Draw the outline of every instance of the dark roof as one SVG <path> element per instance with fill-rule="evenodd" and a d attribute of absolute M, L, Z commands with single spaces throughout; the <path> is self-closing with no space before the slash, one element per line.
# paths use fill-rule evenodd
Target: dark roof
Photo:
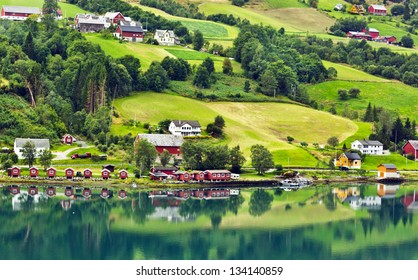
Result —
<path fill-rule="evenodd" d="M 156 177 L 168 177 L 168 175 L 164 173 L 160 172 L 150 172 L 150 174 Z"/>
<path fill-rule="evenodd" d="M 389 169 L 396 169 L 396 166 L 393 164 L 381 164 L 378 166 L 383 166 Z"/>
<path fill-rule="evenodd" d="M 380 146 L 384 146 L 383 145 L 380 141 L 374 140 L 356 140 L 359 141 L 361 144 L 366 145 Z"/>
<path fill-rule="evenodd" d="M 153 167 L 153 169 L 155 169 L 157 171 L 163 171 L 161 170 L 168 171 L 176 171 L 179 169 L 176 167 L 165 167 L 160 166 L 156 167 Z"/>
<path fill-rule="evenodd" d="M 201 127 L 200 123 L 198 121 L 192 120 L 174 120 L 172 121 L 176 127 L 181 127 L 186 124 L 188 124 L 193 127 Z"/>
<path fill-rule="evenodd" d="M 138 134 L 137 139 L 145 139 L 149 142 L 155 146 L 166 147 L 180 147 L 183 143 L 184 141 L 182 136 L 167 134 Z"/>
<path fill-rule="evenodd" d="M 131 32 L 142 33 L 144 32 L 141 26 L 122 25 L 119 25 L 119 26 L 123 32 Z"/>
<path fill-rule="evenodd" d="M 39 8 L 37 7 L 17 6 L 3 6 L 4 11 L 7 12 L 21 13 L 36 14 L 41 14 L 41 12 Z"/>
<path fill-rule="evenodd" d="M 349 160 L 361 160 L 361 157 L 356 153 L 344 153 Z"/>

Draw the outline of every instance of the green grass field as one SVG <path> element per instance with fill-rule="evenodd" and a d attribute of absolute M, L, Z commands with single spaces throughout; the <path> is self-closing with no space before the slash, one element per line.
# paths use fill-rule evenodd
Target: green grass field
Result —
<path fill-rule="evenodd" d="M 307 5 L 306 5 L 302 3 L 297 0 L 264 0 L 264 1 L 269 8 L 277 9 L 278 8 L 307 8 Z"/>
<path fill-rule="evenodd" d="M 133 119 L 136 115 L 136 119 L 142 123 L 147 122 L 155 124 L 164 119 L 197 119 L 204 128 L 218 115 L 222 115 L 226 122 L 225 132 L 227 137 L 219 143 L 235 146 L 239 144 L 244 153 L 248 157 L 250 153 L 250 147 L 255 144 L 262 144 L 272 151 L 278 164 L 316 166 L 317 162 L 308 152 L 294 145 L 286 143 L 286 136 L 293 136 L 296 142 L 305 141 L 309 143 L 324 143 L 332 135 L 344 139 L 355 133 L 358 129 L 357 125 L 349 120 L 311 109 L 295 105 L 275 103 L 239 103 L 225 102 L 207 103 L 174 95 L 160 94 L 147 92 L 116 100 L 114 104 L 118 112 L 123 119 Z"/>
<path fill-rule="evenodd" d="M 0 0 L 0 6 L 6 5 L 23 6 L 42 7 L 44 2 L 44 0 L 29 0 L 31 1 L 25 0 Z M 75 5 L 66 3 L 62 1 L 59 1 L 59 5 L 63 13 L 63 17 L 74 17 L 78 13 L 86 13 L 86 11 L 82 9 Z"/>
<path fill-rule="evenodd" d="M 418 170 L 418 164 L 412 160 L 407 159 L 401 155 L 400 154 L 392 153 L 392 154 L 385 156 L 366 156 L 365 160 L 362 164 L 362 169 L 371 170 L 377 170 L 377 166 L 383 163 L 390 163 L 395 164 L 398 170 Z"/>
<path fill-rule="evenodd" d="M 418 119 L 418 89 L 411 87 L 399 82 L 382 83 L 380 82 L 367 82 L 345 81 L 331 81 L 313 85 L 308 87 L 308 92 L 311 98 L 319 102 L 324 105 L 326 110 L 335 105 L 338 113 L 341 113 L 345 106 L 349 106 L 350 110 L 359 111 L 362 116 L 369 102 L 378 107 L 382 107 L 392 111 L 404 117 L 408 117 L 411 119 Z M 360 97 L 355 99 L 350 99 L 346 101 L 339 100 L 337 93 L 338 89 L 346 89 L 348 90 L 353 87 L 361 89 Z"/>
<path fill-rule="evenodd" d="M 338 74 L 337 75 L 337 79 L 339 80 L 352 81 L 357 81 L 378 82 L 392 82 L 389 80 L 387 80 L 367 73 L 360 70 L 355 69 L 348 65 L 341 64 L 329 62 L 330 61 L 322 61 L 324 66 L 327 68 L 332 67 L 336 69 Z"/>
<path fill-rule="evenodd" d="M 387 36 L 392 35 L 396 37 L 398 42 L 399 41 L 400 41 L 402 37 L 410 33 L 407 32 L 407 31 L 399 27 L 396 27 L 396 23 L 394 22 L 372 22 L 368 24 L 369 29 L 370 28 L 374 28 L 378 30 L 381 36 Z M 418 42 L 418 36 L 413 34 L 410 34 L 415 43 L 415 46 Z"/>

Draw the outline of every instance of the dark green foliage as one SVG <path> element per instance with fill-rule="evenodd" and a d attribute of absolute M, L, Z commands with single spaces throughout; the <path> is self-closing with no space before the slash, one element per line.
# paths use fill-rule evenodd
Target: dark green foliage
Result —
<path fill-rule="evenodd" d="M 167 73 L 160 63 L 156 62 L 152 62 L 149 68 L 145 74 L 145 78 L 146 78 L 148 84 L 148 88 L 157 92 L 161 92 L 163 90 L 168 86 L 169 80 Z"/>
<path fill-rule="evenodd" d="M 414 46 L 414 42 L 410 35 L 409 34 L 404 36 L 401 39 L 402 46 L 406 47 L 407 48 L 413 48 Z"/>
<path fill-rule="evenodd" d="M 196 72 L 193 82 L 193 84 L 197 86 L 198 87 L 205 88 L 209 88 L 210 86 L 210 75 L 206 68 L 203 65 L 199 65 Z"/>
<path fill-rule="evenodd" d="M 210 169 L 224 169 L 230 160 L 230 153 L 228 147 L 225 145 L 217 145 L 209 142 L 205 142 L 185 141 L 181 148 L 182 151 L 184 164 L 186 168 L 191 169 L 203 170 Z"/>
<path fill-rule="evenodd" d="M 247 93 L 251 90 L 251 88 L 249 80 L 245 80 L 244 87 L 244 92 L 248 92 Z"/>
<path fill-rule="evenodd" d="M 338 91 L 338 95 L 340 100 L 348 100 L 349 96 L 348 95 L 347 90 L 343 89 L 339 89 Z"/>
<path fill-rule="evenodd" d="M 405 9 L 404 5 L 399 5 L 401 4 L 392 6 L 391 10 L 391 14 L 394 16 L 403 15 L 405 11 Z"/>
<path fill-rule="evenodd" d="M 240 173 L 241 171 L 241 169 L 246 160 L 241 151 L 239 145 L 237 145 L 230 150 L 230 160 L 229 158 L 231 165 L 231 172 L 236 173 Z"/>
<path fill-rule="evenodd" d="M 205 67 L 207 70 L 209 74 L 210 75 L 214 73 L 215 69 L 214 65 L 214 61 L 209 57 L 205 58 L 201 65 Z"/>
<path fill-rule="evenodd" d="M 274 196 L 270 193 L 262 189 L 258 189 L 252 193 L 251 196 L 249 204 L 249 211 L 250 215 L 255 216 L 260 216 L 269 210 L 270 210 L 272 202 L 274 198 Z"/>
<path fill-rule="evenodd" d="M 232 64 L 229 58 L 225 58 L 223 61 L 223 67 L 222 65 L 223 71 L 223 73 L 227 75 L 231 75 L 233 73 L 233 69 Z"/>
<path fill-rule="evenodd" d="M 137 58 L 131 55 L 126 55 L 124 56 L 116 59 L 116 63 L 121 64 L 125 67 L 129 74 L 132 80 L 132 89 L 137 90 L 138 88 L 138 84 L 139 74 L 141 66 L 140 60 Z"/>
<path fill-rule="evenodd" d="M 155 161 L 157 157 L 157 152 L 153 144 L 152 144 L 145 139 L 140 139 L 139 141 L 135 143 L 135 162 L 136 166 L 140 171 L 142 176 L 143 175 L 148 175 L 147 173 L 150 169 L 152 165 Z"/>
<path fill-rule="evenodd" d="M 327 140 L 328 145 L 329 145 L 335 148 L 335 147 L 339 145 L 339 139 L 335 136 L 331 137 Z"/>
<path fill-rule="evenodd" d="M 349 96 L 352 98 L 358 98 L 360 94 L 360 89 L 356 88 L 350 88 L 348 92 Z"/>
<path fill-rule="evenodd" d="M 198 51 L 203 47 L 204 41 L 203 34 L 199 30 L 195 30 L 194 32 L 193 39 L 192 44 L 193 42 L 193 49 Z"/>
<path fill-rule="evenodd" d="M 23 146 L 21 151 L 23 159 L 23 161 L 26 165 L 27 163 L 29 167 L 32 167 L 33 165 L 36 161 L 36 151 L 35 144 L 31 141 L 27 141 Z"/>
<path fill-rule="evenodd" d="M 372 109 L 370 101 L 366 110 L 366 112 L 363 118 L 363 121 L 368 122 L 373 122 L 375 120 Z"/>
<path fill-rule="evenodd" d="M 171 80 L 185 81 L 190 73 L 191 73 L 191 68 L 188 62 L 182 59 L 179 59 L 171 58 L 167 56 L 162 60 L 161 65 L 166 71 L 168 76 Z"/>
<path fill-rule="evenodd" d="M 338 30 L 340 30 L 346 33 L 346 32 L 351 31 L 360 31 L 366 28 L 367 24 L 366 20 L 364 19 L 360 19 L 356 17 L 346 17 L 348 18 L 337 19 L 336 23 L 328 29 L 332 32 L 334 32 Z"/>
<path fill-rule="evenodd" d="M 162 166 L 166 166 L 170 161 L 172 157 L 172 155 L 166 150 L 163 151 L 163 152 L 159 154 L 160 162 Z"/>
<path fill-rule="evenodd" d="M 263 175 L 269 168 L 273 168 L 274 164 L 272 155 L 264 146 L 257 144 L 258 145 L 253 145 L 251 148 L 251 161 L 252 165 L 256 170 L 259 175 Z"/>
<path fill-rule="evenodd" d="M 171 120 L 167 119 L 163 120 L 158 123 L 159 128 L 163 131 L 161 132 L 168 132 L 169 130 L 169 126 L 171 122 Z"/>
<path fill-rule="evenodd" d="M 225 122 L 222 116 L 219 115 L 215 117 L 214 125 L 222 129 L 225 127 Z"/>

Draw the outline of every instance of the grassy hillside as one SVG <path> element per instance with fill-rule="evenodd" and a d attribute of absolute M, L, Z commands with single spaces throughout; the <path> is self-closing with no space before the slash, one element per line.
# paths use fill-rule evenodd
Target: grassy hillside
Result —
<path fill-rule="evenodd" d="M 327 61 L 322 61 L 324 66 L 327 68 L 332 67 L 336 69 L 338 73 L 337 78 L 338 80 L 357 81 L 379 82 L 391 82 L 390 80 L 384 79 L 353 68 L 351 66 L 342 64 L 334 63 Z"/>
<path fill-rule="evenodd" d="M 335 106 L 339 114 L 343 111 L 346 106 L 351 110 L 359 111 L 362 116 L 369 102 L 378 107 L 383 107 L 399 114 L 403 117 L 409 117 L 412 119 L 418 119 L 418 89 L 411 87 L 399 82 L 391 82 L 387 83 L 377 82 L 340 81 L 339 81 L 331 81 L 307 87 L 311 98 L 324 105 L 326 110 L 333 106 Z M 353 87 L 361 89 L 360 98 L 351 99 L 344 101 L 339 100 L 337 93 L 338 89 L 346 89 L 348 90 Z"/>
<path fill-rule="evenodd" d="M 4 5 L 25 6 L 39 7 L 41 8 L 43 6 L 44 0 L 29 0 L 31 1 L 25 0 L 0 0 L 0 6 Z M 63 13 L 64 18 L 65 17 L 74 17 L 78 13 L 84 13 L 87 12 L 77 6 L 76 5 L 68 4 L 63 1 L 59 1 L 59 5 Z"/>
<path fill-rule="evenodd" d="M 150 93 L 141 93 L 128 97 L 116 100 L 114 104 L 118 112 L 123 119 L 135 119 L 139 121 L 155 124 L 164 119 L 198 119 L 204 128 L 208 123 L 212 122 L 215 116 L 222 115 L 226 122 L 225 132 L 228 137 L 220 142 L 231 146 L 239 144 L 248 159 L 250 152 L 250 147 L 255 144 L 265 145 L 274 154 L 276 163 L 296 165 L 316 166 L 317 162 L 309 153 L 295 145 L 287 144 L 286 139 L 287 135 L 295 138 L 296 142 L 305 141 L 309 143 L 325 143 L 328 138 L 335 135 L 341 139 L 345 139 L 356 132 L 358 128 L 356 124 L 348 120 L 322 112 L 295 105 L 275 103 L 239 103 L 225 102 L 207 103 L 174 95 Z"/>

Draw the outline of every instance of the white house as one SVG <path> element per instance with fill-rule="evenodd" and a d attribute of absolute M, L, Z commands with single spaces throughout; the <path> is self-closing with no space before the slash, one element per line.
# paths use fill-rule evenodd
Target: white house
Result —
<path fill-rule="evenodd" d="M 359 150 L 360 152 L 364 154 L 375 155 L 383 155 L 383 145 L 381 142 L 373 140 L 357 140 L 351 143 L 351 149 Z"/>
<path fill-rule="evenodd" d="M 175 135 L 188 136 L 195 136 L 200 135 L 201 131 L 201 126 L 199 122 L 198 121 L 184 120 L 172 120 L 169 126 L 169 130 L 171 134 Z"/>
<path fill-rule="evenodd" d="M 175 44 L 175 36 L 174 31 L 170 30 L 159 30 L 157 29 L 154 36 L 154 39 L 158 41 L 159 45 L 174 46 Z"/>
<path fill-rule="evenodd" d="M 22 138 L 16 138 L 14 144 L 14 151 L 20 160 L 21 159 L 23 158 L 21 150 L 22 150 L 26 142 L 30 141 L 34 143 L 36 151 L 36 155 L 34 156 L 38 157 L 38 155 L 41 151 L 46 149 L 50 149 L 50 144 L 49 139 L 40 139 Z"/>

